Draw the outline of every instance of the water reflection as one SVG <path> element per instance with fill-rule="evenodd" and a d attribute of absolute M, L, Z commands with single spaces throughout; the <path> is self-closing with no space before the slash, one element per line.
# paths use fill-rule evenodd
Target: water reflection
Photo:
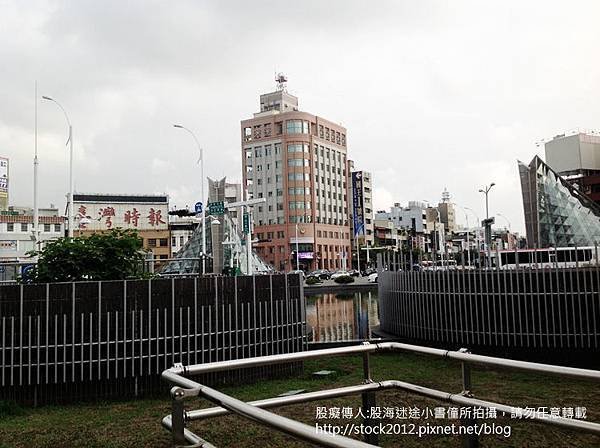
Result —
<path fill-rule="evenodd" d="M 379 325 L 378 308 L 378 298 L 376 292 L 357 292 L 353 293 L 344 293 L 336 294 L 330 293 L 306 296 L 307 326 L 309 341 L 314 342 L 331 342 L 362 339 L 367 339 L 371 337 L 371 331 L 373 327 Z"/>

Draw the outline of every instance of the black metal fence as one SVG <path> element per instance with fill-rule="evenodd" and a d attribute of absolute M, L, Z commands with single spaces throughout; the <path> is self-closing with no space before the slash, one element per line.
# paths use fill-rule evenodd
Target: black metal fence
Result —
<path fill-rule="evenodd" d="M 0 399 L 12 399 L 23 402 L 46 403 L 105 396 L 125 396 L 146 394 L 159 389 L 159 373 L 177 363 L 192 364 L 300 351 L 306 348 L 304 299 L 299 275 L 234 277 L 199 277 L 170 279 L 67 283 L 28 285 L 8 285 L 0 287 Z M 253 370 L 228 379 L 231 381 L 274 376 L 296 370 L 299 365 L 287 365 L 277 369 Z M 213 383 L 223 381 L 223 376 L 204 379 Z"/>
<path fill-rule="evenodd" d="M 596 266 L 583 268 L 563 268 L 500 270 L 448 270 L 412 272 L 383 272 L 379 274 L 379 300 L 381 329 L 385 332 L 404 338 L 434 345 L 496 348 L 504 352 L 515 350 L 578 351 L 599 352 L 600 338 L 600 269 Z"/>

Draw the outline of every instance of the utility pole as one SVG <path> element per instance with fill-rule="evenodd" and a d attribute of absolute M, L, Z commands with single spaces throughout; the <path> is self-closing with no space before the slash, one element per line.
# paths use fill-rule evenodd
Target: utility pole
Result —
<path fill-rule="evenodd" d="M 34 250 L 40 250 L 39 241 L 39 218 L 38 195 L 38 164 L 39 166 L 38 157 L 38 133 L 37 112 L 38 114 L 37 105 L 38 107 L 37 80 L 35 83 L 35 120 L 34 153 L 34 169 L 33 190 L 34 196 L 33 200 L 34 204 L 33 219 L 33 234 Z"/>

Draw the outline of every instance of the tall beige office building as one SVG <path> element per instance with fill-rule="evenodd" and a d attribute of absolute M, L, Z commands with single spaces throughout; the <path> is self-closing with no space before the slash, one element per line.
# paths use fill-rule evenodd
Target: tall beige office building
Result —
<path fill-rule="evenodd" d="M 246 199 L 265 198 L 267 202 L 253 207 L 254 238 L 260 240 L 254 246 L 262 259 L 278 270 L 288 271 L 296 268 L 296 247 L 298 251 L 299 268 L 304 270 L 323 269 L 337 269 L 350 266 L 349 187 L 346 128 L 318 116 L 298 110 L 298 98 L 285 91 L 285 78 L 279 75 L 277 90 L 260 96 L 260 112 L 255 113 L 253 118 L 241 121 L 242 156 L 244 195 Z"/>

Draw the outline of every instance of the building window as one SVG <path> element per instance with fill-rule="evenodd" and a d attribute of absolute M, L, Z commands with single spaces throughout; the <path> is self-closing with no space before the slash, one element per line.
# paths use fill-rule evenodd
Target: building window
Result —
<path fill-rule="evenodd" d="M 54 227 L 55 232 L 57 232 L 57 233 L 61 232 L 61 225 L 59 224 L 55 224 Z"/>
<path fill-rule="evenodd" d="M 308 144 L 302 143 L 293 143 L 287 145 L 287 151 L 292 153 L 295 152 L 301 152 L 308 153 Z"/>
<path fill-rule="evenodd" d="M 148 241 L 148 246 L 151 247 L 156 247 L 156 241 L 157 243 L 156 239 L 150 239 L 146 240 Z"/>
<path fill-rule="evenodd" d="M 176 237 L 172 237 L 171 245 L 174 246 L 178 245 L 177 244 L 177 240 Z"/>
<path fill-rule="evenodd" d="M 7 232 L 13 232 L 14 230 L 14 223 L 7 223 Z"/>
<path fill-rule="evenodd" d="M 301 166 L 308 167 L 309 165 L 309 161 L 306 159 L 288 159 L 288 166 L 291 167 L 303 167 Z"/>
<path fill-rule="evenodd" d="M 301 120 L 287 120 L 286 123 L 286 130 L 287 134 L 309 134 L 309 122 Z"/>
<path fill-rule="evenodd" d="M 275 125 L 275 130 L 277 135 L 281 135 L 283 132 L 283 126 L 282 122 L 276 122 Z"/>
<path fill-rule="evenodd" d="M 258 125 L 254 126 L 254 138 L 256 139 L 260 139 L 261 137 L 262 126 L 261 125 Z"/>
<path fill-rule="evenodd" d="M 51 231 L 51 227 L 50 224 L 44 224 L 44 232 L 49 232 Z"/>
<path fill-rule="evenodd" d="M 244 141 L 251 141 L 252 139 L 252 128 L 250 127 L 245 127 L 244 130 Z"/>
<path fill-rule="evenodd" d="M 21 226 L 20 227 L 22 232 L 27 232 L 28 228 L 28 224 L 26 223 L 21 223 Z"/>
<path fill-rule="evenodd" d="M 267 137 L 271 136 L 272 130 L 272 128 L 271 123 L 268 123 L 264 125 L 264 136 Z"/>
<path fill-rule="evenodd" d="M 161 238 L 159 241 L 159 245 L 162 247 L 167 247 L 168 245 L 168 239 L 166 238 Z"/>

